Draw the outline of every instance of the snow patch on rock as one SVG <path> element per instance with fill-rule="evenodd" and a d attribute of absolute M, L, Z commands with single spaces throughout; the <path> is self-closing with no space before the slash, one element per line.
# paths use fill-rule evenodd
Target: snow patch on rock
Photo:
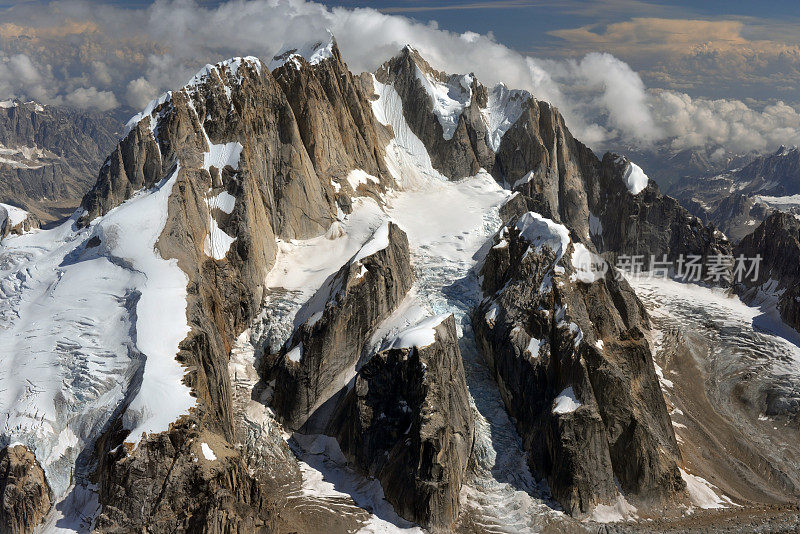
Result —
<path fill-rule="evenodd" d="M 429 184 L 439 182 L 448 182 L 447 178 L 433 168 L 427 149 L 420 139 L 414 134 L 408 125 L 403 114 L 402 100 L 396 90 L 390 85 L 380 83 L 372 74 L 373 85 L 377 98 L 371 102 L 373 112 L 377 120 L 382 124 L 392 127 L 394 136 L 386 147 L 386 156 L 385 160 L 388 169 L 398 186 L 405 190 L 415 190 L 425 189 Z"/>
<path fill-rule="evenodd" d="M 275 55 L 270 63 L 269 68 L 271 72 L 289 62 L 298 70 L 302 67 L 302 63 L 298 60 L 301 58 L 311 65 L 315 65 L 325 60 L 333 57 L 334 39 L 332 33 L 328 30 L 326 38 L 310 41 L 298 46 L 293 45 L 283 48 L 282 51 Z"/>
<path fill-rule="evenodd" d="M 444 140 L 449 140 L 453 137 L 463 110 L 470 105 L 472 97 L 471 85 L 474 79 L 473 75 L 450 76 L 446 82 L 439 81 L 434 76 L 424 72 L 416 65 L 416 78 L 430 97 L 433 105 L 433 111 L 442 127 Z"/>
<path fill-rule="evenodd" d="M 351 260 L 351 264 L 359 262 L 365 258 L 373 255 L 382 250 L 386 249 L 389 245 L 389 221 L 385 220 L 374 232 L 370 240 L 366 242 Z"/>
<path fill-rule="evenodd" d="M 518 219 L 515 225 L 516 229 L 520 232 L 520 236 L 528 242 L 534 248 L 537 253 L 541 251 L 545 245 L 556 254 L 556 263 L 562 258 L 570 242 L 569 232 L 566 227 L 542 216 L 534 212 L 527 212 Z"/>
<path fill-rule="evenodd" d="M 435 328 L 452 314 L 442 314 L 424 319 L 413 326 L 404 330 L 397 334 L 394 338 L 387 341 L 382 348 L 382 350 L 395 349 L 409 349 L 414 347 L 421 348 L 429 346 L 435 343 L 436 339 L 436 333 Z"/>
<path fill-rule="evenodd" d="M 217 195 L 208 199 L 207 203 L 208 203 L 210 209 L 218 209 L 227 214 L 231 214 L 235 206 L 236 198 L 225 190 Z"/>
<path fill-rule="evenodd" d="M 379 180 L 376 176 L 371 175 L 360 169 L 355 169 L 350 171 L 346 177 L 346 179 L 353 191 L 357 190 L 359 185 L 363 184 L 366 185 L 370 181 L 376 184 L 379 184 Z"/>
<path fill-rule="evenodd" d="M 29 214 L 28 212 L 20 208 L 7 204 L 0 203 L 0 229 L 7 225 L 11 228 L 15 227 L 24 222 L 27 218 Z"/>
<path fill-rule="evenodd" d="M 728 498 L 717 493 L 718 488 L 701 477 L 687 473 L 684 469 L 679 468 L 683 479 L 686 483 L 690 498 L 693 504 L 703 509 L 712 509 L 725 508 L 733 503 Z"/>
<path fill-rule="evenodd" d="M 604 259 L 597 255 L 592 253 L 581 243 L 574 243 L 571 260 L 576 273 L 572 276 L 573 281 L 578 280 L 586 284 L 590 284 L 598 280 L 602 279 L 608 267 Z"/>
<path fill-rule="evenodd" d="M 217 221 L 211 215 L 209 216 L 210 224 L 209 233 L 205 236 L 203 244 L 204 254 L 216 260 L 223 260 L 226 256 L 232 243 L 236 241 L 236 237 L 231 236 L 219 228 Z"/>
<path fill-rule="evenodd" d="M 519 90 L 509 90 L 504 84 L 498 84 L 492 88 L 489 94 L 486 108 L 482 108 L 481 113 L 488 128 L 488 145 L 494 152 L 498 152 L 503 135 L 509 130 L 522 114 L 524 104 L 531 96 L 527 91 Z"/>
<path fill-rule="evenodd" d="M 610 504 L 599 504 L 593 509 L 591 513 L 585 520 L 600 523 L 610 523 L 636 519 L 637 508 L 627 502 L 624 496 L 619 494 L 616 500 Z"/>
<path fill-rule="evenodd" d="M 638 194 L 646 188 L 649 180 L 648 176 L 644 172 L 639 166 L 632 162 L 629 162 L 625 171 L 623 178 L 627 187 L 629 192 L 634 195 Z"/>
<path fill-rule="evenodd" d="M 582 404 L 577 398 L 572 387 L 571 386 L 564 389 L 555 399 L 553 403 L 552 413 L 557 414 L 564 414 L 571 413 L 578 409 Z"/>
<path fill-rule="evenodd" d="M 204 441 L 201 445 L 201 450 L 203 455 L 205 459 L 209 461 L 213 461 L 217 460 L 217 458 L 210 446 L 206 443 Z"/>

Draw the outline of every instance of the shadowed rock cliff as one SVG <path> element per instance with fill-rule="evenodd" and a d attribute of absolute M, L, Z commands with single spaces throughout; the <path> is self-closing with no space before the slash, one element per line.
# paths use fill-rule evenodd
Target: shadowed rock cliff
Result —
<path fill-rule="evenodd" d="M 627 283 L 617 279 L 600 258 L 578 242 L 571 241 L 567 228 L 531 212 L 511 221 L 498 235 L 482 270 L 485 301 L 474 311 L 473 322 L 477 341 L 498 382 L 507 408 L 516 420 L 532 468 L 547 479 L 554 496 L 571 515 L 589 512 L 596 504 L 613 501 L 617 494 L 616 481 L 626 498 L 655 505 L 667 502 L 685 487 L 676 464 L 679 453 L 644 332 L 650 324 L 643 307 Z"/>
<path fill-rule="evenodd" d="M 436 532 L 449 530 L 459 513 L 459 494 L 464 478 L 473 442 L 474 427 L 454 318 L 450 315 L 426 320 L 400 335 L 393 343 L 398 348 L 389 348 L 374 355 L 359 372 L 352 387 L 341 401 L 328 429 L 338 439 L 343 451 L 363 472 L 380 480 L 387 499 L 400 515 Z M 421 334 L 429 336 L 427 340 L 409 339 Z M 415 342 L 419 345 L 404 346 Z"/>

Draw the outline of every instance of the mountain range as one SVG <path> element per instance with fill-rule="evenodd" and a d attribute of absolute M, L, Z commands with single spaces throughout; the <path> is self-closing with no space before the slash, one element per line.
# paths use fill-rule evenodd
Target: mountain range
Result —
<path fill-rule="evenodd" d="M 627 257 L 666 261 L 768 252 L 774 233 L 797 234 L 796 220 L 766 222 L 737 244 L 666 195 L 631 159 L 611 152 L 600 158 L 572 135 L 558 109 L 524 91 L 485 86 L 473 75 L 438 72 L 410 45 L 372 73 L 350 73 L 332 35 L 271 58 L 239 57 L 204 67 L 184 86 L 159 97 L 127 122 L 118 140 L 105 150 L 113 123 L 84 121 L 76 150 L 107 153 L 78 209 L 57 226 L 37 231 L 18 215 L 0 250 L 0 348 L 6 361 L 0 373 L 2 528 L 10 532 L 376 532 L 615 531 L 722 531 L 732 524 L 790 528 L 800 493 L 796 420 L 800 397 L 790 363 L 800 356 L 794 337 L 800 314 L 788 301 L 756 323 L 725 281 L 698 286 L 696 296 L 719 313 L 680 310 L 688 285 L 673 281 L 632 282 L 617 269 Z M 707 342 L 735 336 L 713 322 L 742 319 L 741 330 L 780 356 L 763 355 L 759 377 L 724 374 Z M 793 195 L 789 187 L 766 189 L 758 158 L 739 172 L 747 193 Z M 753 306 L 770 295 L 763 277 L 731 287 Z M 15 149 L 14 165 L 51 165 L 45 141 L 35 141 L 42 154 Z M 773 257 L 764 267 L 795 292 L 794 269 Z M 63 184 L 68 193 L 79 188 L 78 167 Z M 16 191 L 39 198 L 27 175 Z M 800 245 L 786 237 L 781 259 Z M 40 109 L 25 115 L 35 131 Z"/>

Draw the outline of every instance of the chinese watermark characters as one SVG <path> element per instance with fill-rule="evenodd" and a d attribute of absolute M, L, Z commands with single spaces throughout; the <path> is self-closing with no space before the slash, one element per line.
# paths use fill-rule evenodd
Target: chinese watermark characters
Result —
<path fill-rule="evenodd" d="M 759 269 L 762 257 L 758 255 L 751 257 L 716 254 L 705 256 L 691 254 L 678 256 L 675 260 L 668 260 L 666 255 L 659 257 L 651 254 L 648 259 L 645 255 L 621 255 L 617 257 L 616 266 L 619 272 L 634 276 L 646 276 L 652 278 L 669 278 L 674 274 L 675 278 L 685 282 L 734 283 L 740 283 L 750 281 L 754 282 L 758 280 Z"/>

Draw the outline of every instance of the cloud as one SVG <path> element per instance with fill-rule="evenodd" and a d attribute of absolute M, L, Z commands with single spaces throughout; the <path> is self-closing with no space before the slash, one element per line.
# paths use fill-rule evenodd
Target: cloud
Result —
<path fill-rule="evenodd" d="M 45 11 L 39 3 L 23 4 L 3 13 L 7 22 L 0 24 L 0 99 L 5 95 L 107 110 L 124 103 L 138 110 L 161 92 L 179 87 L 207 62 L 214 62 L 236 55 L 255 55 L 267 60 L 286 46 L 315 39 L 329 29 L 335 34 L 348 66 L 355 72 L 372 71 L 410 42 L 438 69 L 454 73 L 474 72 L 488 86 L 498 82 L 531 91 L 536 97 L 559 106 L 575 136 L 595 148 L 611 148 L 622 143 L 644 145 L 667 140 L 677 146 L 700 146 L 704 143 L 729 144 L 737 149 L 768 148 L 798 138 L 797 110 L 777 100 L 770 105 L 731 99 L 692 99 L 669 81 L 670 91 L 648 90 L 642 78 L 625 59 L 594 51 L 616 41 L 620 50 L 654 53 L 668 49 L 692 57 L 697 69 L 723 64 L 720 53 L 756 43 L 769 49 L 762 41 L 746 40 L 742 22 L 675 21 L 655 18 L 641 18 L 600 28 L 586 27 L 557 33 L 580 49 L 583 42 L 588 53 L 577 59 L 540 59 L 527 56 L 498 43 L 492 34 L 458 33 L 440 29 L 435 22 L 424 23 L 366 8 L 329 7 L 305 0 L 233 0 L 209 8 L 188 0 L 158 0 L 147 8 L 133 9 L 93 3 L 86 0 L 67 0 L 50 3 Z M 787 45 L 779 55 L 772 53 L 759 57 L 768 64 L 764 69 L 795 65 L 794 49 Z M 775 78 L 788 87 L 794 86 L 794 71 L 789 68 Z M 662 78 L 680 77 L 680 69 L 659 71 Z M 510 0 L 503 3 L 509 7 L 526 3 Z M 724 55 L 726 61 L 734 61 L 734 55 Z M 654 78 L 651 71 L 643 79 Z"/>
<path fill-rule="evenodd" d="M 408 13 L 432 11 L 478 10 L 516 9 L 536 6 L 537 4 L 530 0 L 492 0 L 494 1 L 471 2 L 456 4 L 436 4 L 432 2 L 424 4 L 407 6 L 393 6 L 382 8 L 379 10 L 384 13 Z"/>
<path fill-rule="evenodd" d="M 562 49 L 574 53 L 584 53 L 596 50 L 608 51 L 630 63 L 651 83 L 656 83 L 666 88 L 688 90 L 709 96 L 732 96 L 757 95 L 761 98 L 787 98 L 800 99 L 800 32 L 797 25 L 772 21 L 769 25 L 756 19 L 728 20 L 707 20 L 672 18 L 641 17 L 604 26 L 590 25 L 574 28 L 554 30 L 548 33 L 566 42 Z"/>
<path fill-rule="evenodd" d="M 684 93 L 660 91 L 652 94 L 651 101 L 652 113 L 657 119 L 666 139 L 670 139 L 673 147 L 677 149 L 716 146 L 731 152 L 762 151 L 770 150 L 781 144 L 800 145 L 800 113 L 798 109 L 781 101 L 765 105 L 760 109 L 755 109 L 738 100 L 730 99 L 694 99 Z"/>
<path fill-rule="evenodd" d="M 153 99 L 158 95 L 158 90 L 149 83 L 145 78 L 141 77 L 130 81 L 127 87 L 126 98 L 129 105 L 136 109 L 142 109 Z"/>
<path fill-rule="evenodd" d="M 649 96 L 641 79 L 626 63 L 607 53 L 589 53 L 580 60 L 548 61 L 543 64 L 543 68 L 548 71 L 560 87 L 565 101 L 569 102 L 570 109 L 577 111 L 585 123 L 604 124 L 604 130 L 595 130 L 594 139 L 589 141 L 593 144 L 600 144 L 614 138 L 636 139 L 638 144 L 648 144 L 663 138 L 663 132 L 656 125 L 649 106 Z"/>
<path fill-rule="evenodd" d="M 106 111 L 118 107 L 119 105 L 114 94 L 109 91 L 99 91 L 94 87 L 80 87 L 65 96 L 64 100 L 68 105 L 82 109 L 96 109 L 100 111 Z"/>

